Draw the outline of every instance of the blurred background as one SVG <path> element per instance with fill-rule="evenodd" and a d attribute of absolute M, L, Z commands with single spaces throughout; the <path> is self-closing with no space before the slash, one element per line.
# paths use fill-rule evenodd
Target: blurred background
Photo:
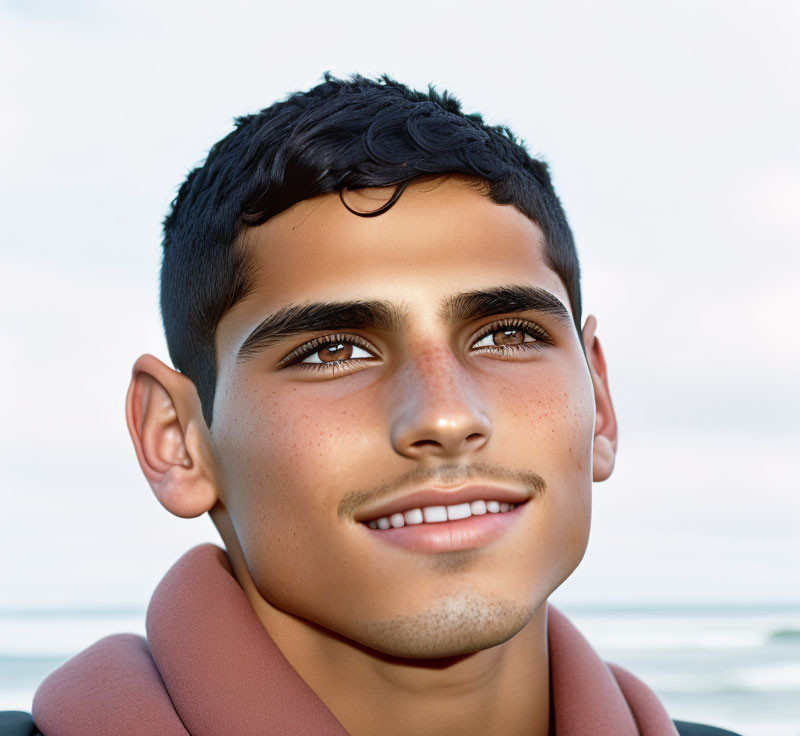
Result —
<path fill-rule="evenodd" d="M 578 242 L 583 268 L 586 312 L 597 314 L 621 430 L 618 466 L 612 479 L 595 487 L 592 539 L 581 567 L 550 599 L 570 615 L 604 657 L 627 666 L 657 690 L 673 717 L 712 723 L 751 736 L 800 735 L 800 386 L 800 248 L 800 5 L 792 0 L 644 3 L 633 0 L 534 2 L 289 3 L 67 0 L 0 0 L 0 384 L 3 394 L 0 416 L 0 709 L 27 709 L 44 674 L 107 632 L 143 631 L 145 605 L 162 574 L 190 545 L 219 539 L 209 519 L 174 519 L 158 505 L 138 468 L 124 422 L 124 400 L 132 363 L 144 351 L 169 362 L 158 313 L 159 225 L 183 177 L 232 126 L 232 118 L 317 83 L 325 69 L 337 75 L 388 73 L 409 86 L 446 88 L 493 124 L 506 123 L 548 162 Z"/>

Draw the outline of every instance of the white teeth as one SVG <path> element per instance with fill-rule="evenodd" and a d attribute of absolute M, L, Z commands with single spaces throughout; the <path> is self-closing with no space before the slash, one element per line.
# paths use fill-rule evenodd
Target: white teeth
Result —
<path fill-rule="evenodd" d="M 471 516 L 506 512 L 515 509 L 518 504 L 510 504 L 505 502 L 477 500 L 474 501 L 446 506 L 433 506 L 411 509 L 404 512 L 397 512 L 390 515 L 365 522 L 370 528 L 384 530 L 392 528 L 400 528 L 406 525 L 417 525 L 423 523 L 439 523 L 451 520 L 467 519 Z"/>
<path fill-rule="evenodd" d="M 423 516 L 425 522 L 430 523 L 442 522 L 447 521 L 447 510 L 445 506 L 432 506 L 423 508 Z"/>
<path fill-rule="evenodd" d="M 482 515 L 486 513 L 487 509 L 486 502 L 482 500 L 477 500 L 470 503 L 471 515 Z"/>
<path fill-rule="evenodd" d="M 421 507 L 404 512 L 404 517 L 405 523 L 409 525 L 414 525 L 422 523 L 424 519 Z"/>
<path fill-rule="evenodd" d="M 467 518 L 471 516 L 471 509 L 469 503 L 463 503 L 447 506 L 447 520 L 455 520 Z"/>

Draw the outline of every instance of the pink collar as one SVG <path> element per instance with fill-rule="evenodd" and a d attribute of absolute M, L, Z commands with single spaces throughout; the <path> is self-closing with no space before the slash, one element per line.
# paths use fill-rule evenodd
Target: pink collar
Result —
<path fill-rule="evenodd" d="M 134 634 L 118 634 L 102 639 L 67 662 L 45 679 L 34 696 L 33 717 L 39 729 L 48 736 L 98 736 L 109 733 L 134 736 L 154 733 L 164 736 L 279 733 L 285 736 L 348 736 L 344 728 L 283 656 L 262 625 L 235 578 L 225 551 L 209 543 L 190 549 L 171 568 L 156 588 L 148 608 L 146 622 L 147 640 Z M 657 697 L 647 686 L 621 667 L 603 662 L 589 644 L 561 612 L 548 603 L 548 633 L 556 736 L 677 736 L 676 729 Z"/>

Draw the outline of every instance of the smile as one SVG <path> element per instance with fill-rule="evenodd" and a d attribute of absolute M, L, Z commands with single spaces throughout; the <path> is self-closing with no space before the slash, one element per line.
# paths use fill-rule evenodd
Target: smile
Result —
<path fill-rule="evenodd" d="M 371 529 L 387 530 L 391 528 L 401 528 L 407 525 L 432 524 L 465 519 L 475 516 L 481 516 L 487 514 L 505 513 L 515 508 L 517 504 L 512 504 L 495 500 L 484 500 L 480 499 L 470 502 L 448 505 L 437 505 L 411 509 L 404 512 L 396 512 L 390 515 L 364 521 Z"/>
<path fill-rule="evenodd" d="M 455 504 L 448 506 L 426 506 L 362 522 L 361 528 L 378 543 L 385 543 L 411 552 L 434 554 L 483 548 L 500 539 L 519 521 L 528 505 L 527 501 L 515 504 L 493 500 L 479 500 L 468 503 Z"/>

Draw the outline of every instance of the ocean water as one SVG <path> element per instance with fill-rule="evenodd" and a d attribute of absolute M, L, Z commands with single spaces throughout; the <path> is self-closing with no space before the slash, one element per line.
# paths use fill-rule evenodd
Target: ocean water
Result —
<path fill-rule="evenodd" d="M 674 719 L 700 722 L 727 728 L 744 736 L 800 736 L 800 606 L 744 607 L 671 607 L 624 608 L 563 606 L 562 610 L 583 633 L 605 660 L 624 666 L 654 689 Z"/>
<path fill-rule="evenodd" d="M 744 607 L 641 607 L 637 608 L 573 606 L 562 605 L 562 609 L 605 659 L 626 667 L 656 690 L 673 718 L 707 723 L 731 729 L 745 736 L 800 736 L 800 606 Z M 144 611 L 134 610 L 84 611 L 0 611 L 0 709 L 30 710 L 33 693 L 43 677 L 75 653 L 107 634 L 123 632 L 144 633 Z"/>

